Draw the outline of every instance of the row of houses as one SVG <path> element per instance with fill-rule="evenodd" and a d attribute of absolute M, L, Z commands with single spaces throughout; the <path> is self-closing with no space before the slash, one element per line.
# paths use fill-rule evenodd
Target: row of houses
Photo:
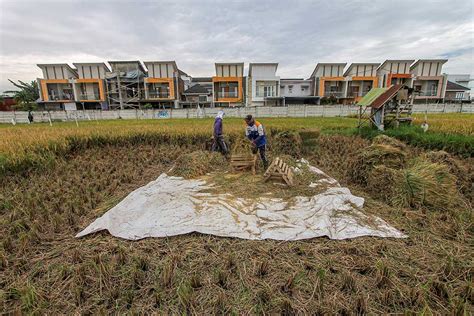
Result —
<path fill-rule="evenodd" d="M 450 82 L 448 76 L 442 73 L 442 67 L 448 61 L 444 59 L 423 59 L 418 61 L 412 60 L 387 60 L 382 63 L 339 63 L 318 63 L 308 78 L 281 78 L 277 75 L 278 63 L 249 63 L 248 74 L 244 76 L 244 63 L 215 63 L 215 76 L 209 77 L 193 77 L 179 69 L 175 61 L 108 61 L 109 66 L 104 63 L 73 63 L 74 68 L 67 64 L 38 64 L 43 73 L 43 78 L 39 78 L 40 96 L 38 103 L 48 109 L 65 109 L 88 108 L 117 109 L 145 107 L 182 108 L 200 106 L 219 106 L 223 107 L 244 106 L 281 106 L 295 104 L 318 104 L 322 102 L 350 104 L 358 101 L 374 87 L 386 87 L 396 84 L 403 84 L 415 90 L 415 101 L 424 102 L 432 102 L 469 99 L 468 76 L 466 82 L 461 82 L 464 77 L 460 77 L 460 82 Z"/>

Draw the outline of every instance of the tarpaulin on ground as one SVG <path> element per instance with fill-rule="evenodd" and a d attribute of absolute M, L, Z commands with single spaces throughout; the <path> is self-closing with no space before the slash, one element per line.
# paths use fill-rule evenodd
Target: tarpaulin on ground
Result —
<path fill-rule="evenodd" d="M 207 191 L 212 184 L 202 180 L 189 180 L 162 174 L 155 180 L 129 194 L 126 198 L 75 236 L 80 237 L 106 229 L 114 236 L 132 240 L 136 240 L 148 237 L 166 237 L 195 232 L 219 236 L 258 240 L 268 239 L 283 240 L 295 240 L 326 236 L 332 239 L 344 239 L 366 236 L 403 238 L 405 235 L 376 216 L 367 215 L 363 213 L 364 198 L 353 196 L 348 188 L 343 187 L 335 180 L 317 168 L 309 166 L 311 171 L 322 176 L 313 186 L 322 186 L 322 192 L 310 197 L 297 196 L 288 200 L 272 197 L 262 197 L 255 199 L 236 197 L 229 193 L 214 194 Z"/>

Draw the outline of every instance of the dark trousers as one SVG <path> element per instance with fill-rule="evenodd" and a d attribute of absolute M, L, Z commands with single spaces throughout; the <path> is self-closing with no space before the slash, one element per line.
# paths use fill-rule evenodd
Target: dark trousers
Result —
<path fill-rule="evenodd" d="M 225 155 L 228 153 L 228 149 L 227 145 L 224 140 L 224 138 L 222 135 L 218 135 L 220 136 L 214 137 L 214 141 L 212 147 L 212 151 L 216 151 L 220 152 Z"/>
<path fill-rule="evenodd" d="M 258 152 L 263 163 L 263 164 L 265 171 L 268 167 L 268 162 L 266 156 L 266 145 L 262 145 L 264 146 L 254 147 L 253 148 L 253 153 L 255 154 Z"/>

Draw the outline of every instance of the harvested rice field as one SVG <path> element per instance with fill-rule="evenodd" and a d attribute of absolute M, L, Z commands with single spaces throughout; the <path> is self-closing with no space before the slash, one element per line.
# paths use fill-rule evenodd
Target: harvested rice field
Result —
<path fill-rule="evenodd" d="M 308 314 L 435 314 L 468 315 L 474 313 L 474 238 L 473 215 L 474 192 L 473 115 L 428 115 L 430 130 L 425 135 L 416 127 L 382 135 L 354 130 L 358 120 L 349 118 L 262 119 L 269 138 L 268 157 L 280 157 L 293 167 L 301 157 L 334 178 L 355 195 L 365 199 L 363 210 L 367 215 L 380 217 L 409 238 L 382 238 L 370 236 L 339 240 L 322 237 L 290 241 L 272 240 L 251 240 L 194 233 L 133 241 L 117 238 L 105 230 L 79 238 L 74 236 L 132 192 L 156 179 L 163 173 L 190 179 L 212 179 L 219 186 L 207 190 L 211 195 L 217 190 L 243 198 L 254 198 L 267 194 L 288 198 L 314 194 L 307 186 L 317 179 L 304 172 L 295 175 L 295 185 L 288 189 L 267 182 L 263 187 L 263 170 L 260 164 L 254 177 L 250 172 L 236 175 L 230 170 L 228 158 L 208 151 L 213 120 L 124 121 L 67 123 L 0 126 L 0 309 L 2 313 L 49 314 L 251 314 L 303 315 Z M 242 120 L 224 119 L 224 132 L 230 145 L 236 149 L 244 131 Z"/>

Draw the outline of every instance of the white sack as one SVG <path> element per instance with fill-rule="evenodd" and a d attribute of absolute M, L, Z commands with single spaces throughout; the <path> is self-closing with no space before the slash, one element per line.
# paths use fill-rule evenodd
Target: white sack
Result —
<path fill-rule="evenodd" d="M 114 236 L 132 240 L 136 240 L 148 237 L 165 237 L 196 232 L 226 237 L 260 240 L 264 239 L 287 240 L 295 240 L 326 236 L 332 239 L 343 239 L 367 236 L 404 238 L 406 236 L 377 217 L 364 215 L 361 211 L 364 203 L 363 198 L 352 195 L 348 188 L 341 187 L 337 181 L 311 165 L 310 171 L 326 177 L 311 186 L 324 185 L 324 191 L 312 197 L 296 197 L 288 201 L 277 198 L 263 197 L 256 200 L 236 197 L 230 194 L 214 194 L 203 192 L 210 187 L 203 180 L 188 180 L 163 174 L 154 181 L 134 191 L 118 204 L 75 236 L 80 237 L 102 230 L 107 230 Z"/>

